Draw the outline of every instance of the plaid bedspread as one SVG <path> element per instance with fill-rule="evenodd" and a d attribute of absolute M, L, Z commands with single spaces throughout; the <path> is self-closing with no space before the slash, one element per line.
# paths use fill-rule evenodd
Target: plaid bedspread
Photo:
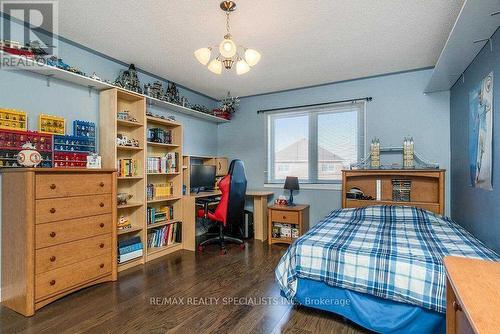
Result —
<path fill-rule="evenodd" d="M 333 211 L 303 236 L 294 242 L 283 256 L 275 270 L 276 279 L 285 295 L 290 299 L 296 294 L 297 278 L 304 278 L 323 282 L 331 286 L 339 287 L 370 294 L 383 298 L 416 305 L 445 314 L 446 304 L 446 278 L 442 257 L 449 255 L 500 261 L 500 257 L 484 245 L 464 229 L 451 220 L 421 209 L 403 206 L 372 206 L 367 208 L 349 209 L 341 209 Z"/>

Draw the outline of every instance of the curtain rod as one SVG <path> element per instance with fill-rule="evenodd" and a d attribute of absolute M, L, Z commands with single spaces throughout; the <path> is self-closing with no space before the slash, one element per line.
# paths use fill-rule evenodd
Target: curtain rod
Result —
<path fill-rule="evenodd" d="M 370 102 L 374 98 L 370 97 L 362 97 L 364 98 L 351 99 L 334 101 L 330 102 L 321 103 L 305 105 L 286 107 L 267 109 L 258 110 L 257 113 L 263 113 L 281 110 L 286 110 L 302 108 L 309 107 L 313 107 L 327 105 L 343 103 L 349 102 L 364 101 Z"/>

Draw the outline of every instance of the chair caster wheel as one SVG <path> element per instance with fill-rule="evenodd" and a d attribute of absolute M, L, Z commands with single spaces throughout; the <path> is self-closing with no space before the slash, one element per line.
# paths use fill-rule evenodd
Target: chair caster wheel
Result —
<path fill-rule="evenodd" d="M 242 249 L 242 250 L 246 248 L 246 244 L 245 243 L 241 243 L 243 244 L 240 244 L 240 249 Z"/>
<path fill-rule="evenodd" d="M 199 245 L 198 247 L 198 251 L 201 252 L 203 252 L 204 248 L 202 245 Z"/>
<path fill-rule="evenodd" d="M 227 250 L 225 249 L 221 249 L 220 251 L 220 255 L 226 255 L 227 254 Z"/>

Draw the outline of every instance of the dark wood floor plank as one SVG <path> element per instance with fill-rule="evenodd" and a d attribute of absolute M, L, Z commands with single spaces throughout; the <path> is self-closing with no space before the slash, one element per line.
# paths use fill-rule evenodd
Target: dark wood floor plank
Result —
<path fill-rule="evenodd" d="M 120 273 L 118 282 L 102 284 L 76 292 L 41 309 L 32 318 L 27 318 L 0 306 L 0 333 L 182 333 L 194 334 L 215 333 L 235 333 L 239 334 L 254 333 L 334 333 L 355 334 L 367 332 L 337 316 L 307 308 L 294 306 L 281 296 L 279 289 L 274 280 L 274 269 L 286 247 L 270 245 L 257 241 L 250 241 L 246 249 L 241 250 L 236 246 L 230 246 L 228 255 L 220 256 L 217 247 L 209 247 L 202 255 L 184 250 L 156 260 L 144 266 L 136 267 Z M 168 302 L 156 305 L 157 297 Z"/>

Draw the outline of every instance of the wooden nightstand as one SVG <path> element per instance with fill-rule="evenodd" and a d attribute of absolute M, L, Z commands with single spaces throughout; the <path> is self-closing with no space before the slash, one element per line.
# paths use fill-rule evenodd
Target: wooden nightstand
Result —
<path fill-rule="evenodd" d="M 498 287 L 498 283 L 500 279 L 500 263 L 459 257 L 445 257 L 444 262 L 447 278 L 447 287 L 446 332 L 449 334 L 462 333 L 497 333 L 500 326 L 500 293 Z"/>
<path fill-rule="evenodd" d="M 268 208 L 268 218 L 269 244 L 282 243 L 290 244 L 297 238 L 304 234 L 309 229 L 309 205 L 302 205 L 298 204 L 294 206 L 286 206 L 274 205 Z M 287 236 L 273 237 L 273 227 L 280 227 L 280 235 L 284 234 Z M 288 226 L 290 226 L 290 233 L 288 233 Z M 293 234 L 291 232 L 296 229 Z"/>

